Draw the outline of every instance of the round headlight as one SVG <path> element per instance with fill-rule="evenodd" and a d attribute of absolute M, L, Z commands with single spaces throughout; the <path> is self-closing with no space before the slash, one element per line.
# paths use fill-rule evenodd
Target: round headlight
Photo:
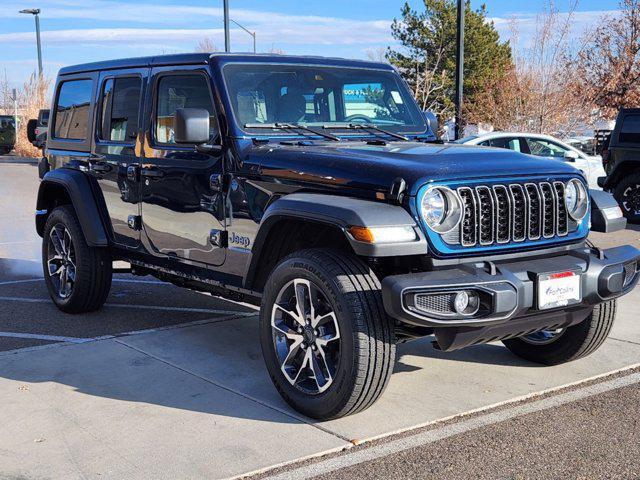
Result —
<path fill-rule="evenodd" d="M 429 190 L 424 196 L 422 202 L 422 214 L 425 221 L 430 228 L 434 228 L 440 225 L 445 216 L 446 206 L 446 201 L 444 196 L 439 189 L 435 188 Z"/>
<path fill-rule="evenodd" d="M 421 199 L 421 214 L 425 222 L 430 229 L 441 234 L 449 232 L 458 225 L 462 217 L 462 207 L 459 197 L 450 189 L 446 187 L 430 187 Z"/>
<path fill-rule="evenodd" d="M 581 221 L 587 214 L 589 201 L 588 193 L 582 182 L 576 179 L 572 179 L 567 184 L 565 190 L 565 206 L 570 217 L 577 221 Z"/>

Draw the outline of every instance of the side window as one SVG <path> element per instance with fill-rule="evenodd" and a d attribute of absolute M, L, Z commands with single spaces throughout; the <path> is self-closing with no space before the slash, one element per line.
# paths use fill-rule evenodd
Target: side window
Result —
<path fill-rule="evenodd" d="M 137 77 L 108 78 L 104 83 L 101 95 L 101 119 L 99 133 L 99 138 L 106 141 L 133 142 L 137 136 L 141 89 L 141 79 Z"/>
<path fill-rule="evenodd" d="M 640 115 L 634 114 L 632 115 L 628 115 L 624 117 L 619 136 L 619 143 L 640 143 Z"/>
<path fill-rule="evenodd" d="M 503 138 L 497 138 L 484 141 L 480 145 L 484 146 L 488 146 L 498 148 L 510 149 L 519 152 L 523 151 L 522 150 L 519 138 L 513 138 L 505 137 Z"/>
<path fill-rule="evenodd" d="M 59 92 L 55 108 L 55 122 L 54 137 L 61 139 L 73 139 L 80 140 L 85 139 L 87 135 L 88 121 L 90 110 L 90 103 L 93 81 L 89 79 L 73 80 L 62 83 Z"/>
<path fill-rule="evenodd" d="M 554 157 L 563 158 L 567 150 L 559 145 L 545 140 L 531 138 L 527 138 L 526 140 L 530 151 L 532 155 L 548 157 Z"/>
<path fill-rule="evenodd" d="M 173 129 L 173 119 L 178 108 L 204 108 L 210 113 L 210 124 L 212 136 L 217 130 L 217 124 L 211 95 L 207 80 L 204 75 L 184 74 L 186 75 L 169 75 L 160 77 L 157 88 L 156 125 L 156 139 L 159 143 L 174 144 Z"/>

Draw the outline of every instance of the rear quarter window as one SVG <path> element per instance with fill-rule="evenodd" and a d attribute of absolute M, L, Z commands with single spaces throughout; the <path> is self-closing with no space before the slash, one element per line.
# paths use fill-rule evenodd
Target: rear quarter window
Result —
<path fill-rule="evenodd" d="M 631 143 L 640 144 L 640 114 L 632 114 L 624 117 L 621 127 L 618 139 L 620 143 Z"/>
<path fill-rule="evenodd" d="M 63 139 L 84 140 L 87 135 L 93 81 L 89 79 L 83 79 L 79 80 L 72 80 L 63 82 L 60 87 L 55 108 L 55 119 L 54 138 Z"/>

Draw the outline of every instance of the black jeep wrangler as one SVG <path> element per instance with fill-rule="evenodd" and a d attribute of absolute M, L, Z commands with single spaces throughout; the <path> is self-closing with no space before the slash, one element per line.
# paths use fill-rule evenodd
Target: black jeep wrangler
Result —
<path fill-rule="evenodd" d="M 600 186 L 611 191 L 619 203 L 625 217 L 632 223 L 636 224 L 640 223 L 640 109 L 621 109 L 618 115 L 615 127 L 608 139 L 602 152 L 603 162 L 607 177 L 602 181 Z"/>
<path fill-rule="evenodd" d="M 586 242 L 591 223 L 602 232 L 625 226 L 618 209 L 606 193 L 591 200 L 583 175 L 565 163 L 526 156 L 502 149 L 441 144 L 398 73 L 388 64 L 327 58 L 228 54 L 190 54 L 105 62 L 63 68 L 57 78 L 46 155 L 49 169 L 40 185 L 35 225 L 43 240 L 43 265 L 50 296 L 60 309 L 73 314 L 100 309 L 110 290 L 113 260 L 128 261 L 134 273 L 260 305 L 260 337 L 267 369 L 284 399 L 304 414 L 321 419 L 336 418 L 368 408 L 382 393 L 393 370 L 396 342 L 432 335 L 437 348 L 448 351 L 500 339 L 516 355 L 543 364 L 559 364 L 590 354 L 604 342 L 614 321 L 615 299 L 633 289 L 638 279 L 640 252 L 629 245 L 602 251 Z"/>

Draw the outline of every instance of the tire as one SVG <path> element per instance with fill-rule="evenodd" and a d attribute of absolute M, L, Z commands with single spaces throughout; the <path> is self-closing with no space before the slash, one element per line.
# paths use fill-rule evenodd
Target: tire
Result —
<path fill-rule="evenodd" d="M 506 340 L 502 342 L 511 352 L 520 357 L 530 361 L 547 365 L 556 365 L 579 359 L 587 356 L 594 352 L 604 343 L 610 332 L 614 322 L 616 311 L 616 301 L 612 300 L 595 306 L 592 313 L 581 323 L 567 328 L 559 333 L 557 337 L 546 343 L 533 343 L 525 337 Z"/>
<path fill-rule="evenodd" d="M 44 229 L 42 249 L 43 270 L 48 291 L 53 301 L 60 310 L 73 314 L 90 312 L 100 309 L 104 303 L 110 291 L 112 278 L 112 261 L 107 249 L 88 246 L 73 207 L 66 205 L 55 208 L 48 218 Z"/>
<path fill-rule="evenodd" d="M 260 333 L 262 350 L 268 372 L 275 386 L 286 402 L 304 415 L 321 420 L 338 418 L 364 410 L 373 404 L 385 390 L 392 372 L 395 358 L 395 341 L 393 323 L 387 316 L 382 303 L 380 282 L 370 268 L 354 256 L 331 250 L 311 249 L 297 252 L 281 261 L 274 269 L 266 282 L 260 313 Z M 329 320 L 318 322 L 316 342 L 326 341 L 321 353 L 321 344 L 314 346 L 308 326 L 300 331 L 300 323 L 296 320 L 299 310 L 283 300 L 294 294 L 291 301 L 298 305 L 298 291 L 303 291 L 307 297 L 315 299 L 315 317 Z M 310 363 L 316 358 L 313 370 L 308 367 L 298 368 L 299 375 L 295 376 L 295 365 L 305 365 L 308 354 Z M 304 342 L 295 348 L 305 337 L 309 343 L 305 350 Z M 288 314 L 277 305 L 285 304 Z M 280 367 L 287 363 L 289 370 Z M 309 310 L 305 299 L 305 311 Z M 282 329 L 276 330 L 272 323 Z M 315 374 L 319 369 L 323 375 Z M 282 334 L 286 329 L 288 337 Z"/>
<path fill-rule="evenodd" d="M 0 155 L 7 155 L 10 151 L 11 149 L 8 147 L 0 147 Z"/>
<path fill-rule="evenodd" d="M 624 177 L 613 190 L 613 194 L 619 205 L 624 215 L 630 223 L 636 224 L 640 224 L 640 173 L 636 173 Z"/>

